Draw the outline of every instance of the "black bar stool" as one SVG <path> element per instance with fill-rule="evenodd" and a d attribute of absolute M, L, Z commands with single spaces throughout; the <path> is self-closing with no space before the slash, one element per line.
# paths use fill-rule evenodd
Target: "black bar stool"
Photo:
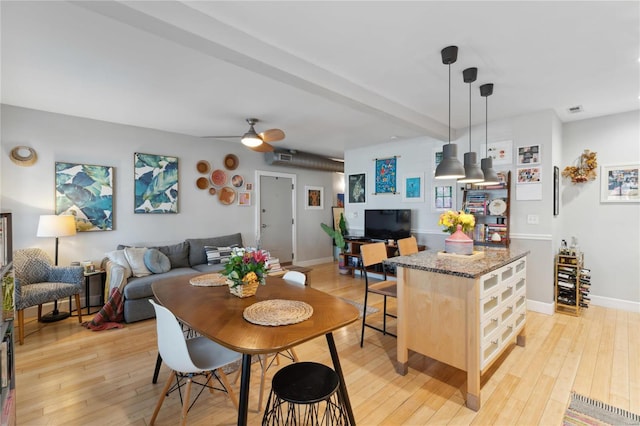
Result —
<path fill-rule="evenodd" d="M 337 373 L 332 369 L 322 364 L 311 362 L 297 362 L 280 369 L 274 376 L 272 380 L 272 387 L 263 418 L 262 425 L 349 425 L 349 420 L 339 398 L 339 379 Z"/>

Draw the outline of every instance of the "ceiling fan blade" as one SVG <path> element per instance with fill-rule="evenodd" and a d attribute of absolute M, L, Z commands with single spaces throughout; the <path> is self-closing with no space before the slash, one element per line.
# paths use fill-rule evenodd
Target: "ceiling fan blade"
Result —
<path fill-rule="evenodd" d="M 259 135 L 265 143 L 266 142 L 273 142 L 281 140 L 285 138 L 285 133 L 280 129 L 270 129 L 263 132 L 259 133 Z"/>
<path fill-rule="evenodd" d="M 274 147 L 268 143 L 264 142 L 263 143 L 255 147 L 246 147 L 254 151 L 259 152 L 270 152 L 274 151 Z"/>

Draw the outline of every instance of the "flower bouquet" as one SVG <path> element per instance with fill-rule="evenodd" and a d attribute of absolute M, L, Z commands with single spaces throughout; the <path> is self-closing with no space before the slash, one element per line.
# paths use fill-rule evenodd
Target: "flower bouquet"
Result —
<path fill-rule="evenodd" d="M 264 285 L 268 267 L 266 263 L 267 259 L 266 253 L 260 250 L 248 250 L 244 248 L 233 248 L 231 256 L 225 266 L 223 273 L 227 278 L 229 285 L 230 292 L 239 297 L 246 297 L 254 295 L 259 284 Z"/>
<path fill-rule="evenodd" d="M 452 211 L 450 210 L 446 212 L 441 214 L 439 220 L 439 225 L 443 227 L 443 232 L 447 232 L 452 235 L 457 229 L 457 225 L 461 225 L 462 232 L 467 233 L 473 230 L 475 225 L 475 218 L 472 214 L 466 213 L 462 211 Z"/>

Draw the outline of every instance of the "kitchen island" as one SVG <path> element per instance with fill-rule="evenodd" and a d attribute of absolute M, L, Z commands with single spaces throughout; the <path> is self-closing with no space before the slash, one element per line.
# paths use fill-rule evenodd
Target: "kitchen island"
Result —
<path fill-rule="evenodd" d="M 414 351 L 467 372 L 467 385 L 466 406 L 476 411 L 481 407 L 480 377 L 510 344 L 515 343 L 523 347 L 525 343 L 526 299 L 526 251 L 498 248 L 475 248 L 483 254 L 476 253 L 473 259 L 458 258 L 431 250 L 407 256 L 392 257 L 384 262 L 395 267 L 398 281 L 397 300 L 398 325 L 397 336 L 397 372 L 403 375 L 408 372 L 408 350 Z"/>

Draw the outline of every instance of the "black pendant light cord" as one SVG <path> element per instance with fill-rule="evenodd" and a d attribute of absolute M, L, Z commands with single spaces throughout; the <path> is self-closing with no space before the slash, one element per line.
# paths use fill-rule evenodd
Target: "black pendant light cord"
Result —
<path fill-rule="evenodd" d="M 485 158 L 489 157 L 488 156 L 488 96 L 486 96 L 485 99 Z"/>
<path fill-rule="evenodd" d="M 468 128 L 469 134 L 469 152 L 471 152 L 471 114 L 472 110 L 471 105 L 471 82 L 469 82 L 469 130 Z"/>
<path fill-rule="evenodd" d="M 451 65 L 449 62 L 448 66 L 449 76 L 449 82 L 448 107 L 448 142 L 450 145 L 451 141 Z"/>

